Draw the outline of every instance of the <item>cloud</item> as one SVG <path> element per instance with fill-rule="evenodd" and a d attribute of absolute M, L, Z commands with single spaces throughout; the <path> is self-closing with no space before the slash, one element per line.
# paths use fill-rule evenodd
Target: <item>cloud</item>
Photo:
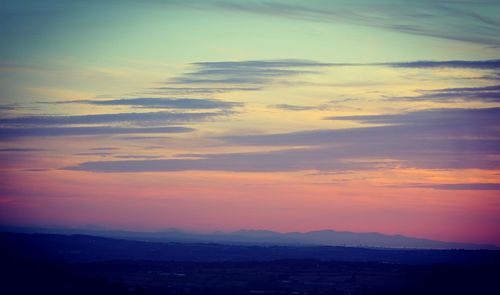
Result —
<path fill-rule="evenodd" d="M 328 63 L 323 63 L 311 60 L 295 59 L 281 59 L 277 60 L 258 60 L 236 61 L 229 61 L 207 62 L 196 62 L 192 64 L 199 66 L 204 70 L 210 72 L 214 71 L 217 72 L 225 72 L 226 70 L 230 72 L 234 69 L 253 69 L 257 70 L 266 69 L 298 68 L 322 67 L 332 65 Z"/>
<path fill-rule="evenodd" d="M 16 153 L 21 152 L 35 152 L 46 151 L 45 149 L 31 148 L 2 148 L 1 147 L 0 152 L 12 152 Z M 1 138 L 1 134 L 0 136 Z"/>
<path fill-rule="evenodd" d="M 170 94 L 180 95 L 203 94 L 215 94 L 231 92 L 248 91 L 258 91 L 263 88 L 257 87 L 155 87 L 157 88 L 151 88 L 151 90 L 157 91 L 152 93 L 160 93 L 169 95 Z"/>
<path fill-rule="evenodd" d="M 153 159 L 160 158 L 160 156 L 152 155 L 115 155 L 114 158 L 129 159 Z"/>
<path fill-rule="evenodd" d="M 322 171 L 346 171 L 403 167 L 431 169 L 498 169 L 500 165 L 499 151 L 500 147 L 500 108 L 487 109 L 436 109 L 416 111 L 403 114 L 364 116 L 334 117 L 329 119 L 355 120 L 371 124 L 386 124 L 381 126 L 331 130 L 316 130 L 278 134 L 225 136 L 217 138 L 229 144 L 253 146 L 287 146 L 279 151 L 235 153 L 178 155 L 179 158 L 142 161 L 104 161 L 83 163 L 65 168 L 72 170 L 81 170 L 99 172 L 136 172 L 159 171 L 204 170 L 243 171 L 261 172 L 315 170 Z"/>
<path fill-rule="evenodd" d="M 17 108 L 13 105 L 0 105 L 0 111 L 9 111 L 14 110 Z"/>
<path fill-rule="evenodd" d="M 423 101 L 444 102 L 467 101 L 473 101 L 493 103 L 500 102 L 500 85 L 495 85 L 493 86 L 478 87 L 458 88 L 449 88 L 433 90 L 418 90 L 422 95 L 403 97 L 394 97 L 389 100 L 408 101 Z"/>
<path fill-rule="evenodd" d="M 81 153 L 76 153 L 72 155 L 79 156 L 97 156 L 106 157 L 111 155 L 114 153 L 106 152 L 85 152 Z"/>
<path fill-rule="evenodd" d="M 240 85 L 252 85 L 251 88 L 259 88 L 259 85 L 263 85 L 271 83 L 279 78 L 288 78 L 305 74 L 315 74 L 319 73 L 316 68 L 328 66 L 332 64 L 318 62 L 309 60 L 287 59 L 281 60 L 258 60 L 236 61 L 202 62 L 192 63 L 197 67 L 195 71 L 174 78 L 167 83 L 174 84 L 217 84 Z"/>
<path fill-rule="evenodd" d="M 64 136 L 71 136 L 94 135 L 130 134 L 171 133 L 181 133 L 194 131 L 196 129 L 185 127 L 179 127 L 175 126 L 167 127 L 141 128 L 111 127 L 102 126 L 97 127 L 44 127 L 22 128 L 12 128 L 0 127 L 0 138 L 2 140 L 21 137 L 33 137 Z"/>
<path fill-rule="evenodd" d="M 474 129 L 489 130 L 496 130 L 500 123 L 500 108 L 496 108 L 483 108 L 473 109 L 459 108 L 437 109 L 428 109 L 398 114 L 367 115 L 349 116 L 337 116 L 327 117 L 328 120 L 342 120 L 357 121 L 370 124 L 391 124 L 395 125 L 433 127 L 429 132 L 437 129 L 449 127 L 451 129 L 456 128 L 463 133 L 470 128 Z"/>
<path fill-rule="evenodd" d="M 310 60 L 292 59 L 283 59 L 281 60 L 249 60 L 233 61 L 199 62 L 191 63 L 196 67 L 194 71 L 182 74 L 169 80 L 164 84 L 171 85 L 176 85 L 176 87 L 168 87 L 152 88 L 156 90 L 165 90 L 169 93 L 178 91 L 189 94 L 194 93 L 216 93 L 228 91 L 251 91 L 260 90 L 265 86 L 283 80 L 305 75 L 320 74 L 328 68 L 339 67 L 371 67 L 416 68 L 426 69 L 445 68 L 458 68 L 482 70 L 495 70 L 500 69 L 500 60 L 479 60 L 475 61 L 461 60 L 435 61 L 424 61 L 360 63 L 329 63 Z M 201 85 L 202 87 L 186 86 L 182 85 Z M 227 85 L 219 88 L 218 85 Z M 121 103 L 125 100 L 117 100 Z M 151 102 L 152 106 L 157 102 Z M 111 103 L 116 103 L 114 99 Z"/>
<path fill-rule="evenodd" d="M 95 148 L 91 148 L 88 150 L 95 151 L 109 151 L 120 150 L 120 148 L 114 147 L 99 147 Z"/>
<path fill-rule="evenodd" d="M 216 2 L 214 7 L 241 12 L 290 18 L 316 22 L 337 23 L 342 23 L 374 27 L 411 35 L 425 36 L 495 46 L 500 46 L 500 38 L 498 33 L 500 25 L 496 17 L 500 10 L 500 3 L 493 1 L 472 2 L 452 1 L 432 1 L 428 0 L 414 1 L 401 5 L 400 1 L 387 0 L 379 1 L 318 1 L 296 4 L 284 1 L 222 1 Z"/>
<path fill-rule="evenodd" d="M 232 153 L 220 154 L 208 154 L 190 155 L 200 157 L 197 159 L 167 159 L 153 160 L 109 161 L 97 161 L 87 162 L 63 168 L 66 170 L 75 170 L 84 171 L 113 173 L 124 172 L 158 172 L 181 171 L 197 170 L 214 171 L 249 172 L 267 172 L 290 171 L 314 169 L 341 170 L 366 168 L 374 167 L 371 162 L 369 166 L 363 163 L 344 163 L 337 161 L 330 163 L 317 155 L 324 155 L 328 151 L 321 150 L 301 149 L 291 149 L 271 152 Z"/>
<path fill-rule="evenodd" d="M 235 107 L 243 106 L 245 104 L 238 102 L 232 102 L 213 99 L 203 99 L 181 98 L 132 98 L 128 99 L 97 100 L 78 100 L 68 101 L 44 102 L 44 103 L 67 104 L 85 104 L 105 106 L 129 106 L 143 108 L 154 108 L 177 109 L 229 109 Z"/>
<path fill-rule="evenodd" d="M 499 46 L 500 38 L 498 33 L 500 26 L 498 19 L 500 4 L 497 0 L 481 1 L 420 0 L 407 2 L 403 5 L 398 0 L 379 0 L 375 1 L 359 0 L 346 0 L 328 1 L 324 0 L 306 1 L 274 0 L 249 0 L 245 1 L 231 0 L 200 0 L 166 1 L 150 0 L 141 2 L 143 6 L 157 10 L 170 9 L 178 7 L 203 11 L 211 9 L 222 15 L 228 12 L 257 14 L 271 18 L 279 17 L 314 22 L 355 25 L 382 29 L 405 34 L 468 42 L 493 46 Z M 2 10 L 2 23 L 7 36 L 29 33 L 35 35 L 50 27 L 66 13 L 76 9 L 81 10 L 82 6 L 73 4 L 81 1 L 58 1 L 54 4 L 42 6 L 32 2 L 27 13 L 19 13 L 27 10 L 26 4 L 14 6 L 12 2 Z M 92 1 L 96 9 L 110 8 L 101 3 Z M 115 5 L 124 5 L 124 0 L 107 2 L 113 2 L 112 9 Z M 33 23 L 33 15 L 38 26 L 27 26 L 26 23 Z M 89 1 L 83 1 L 90 8 Z M 138 5 L 137 1 L 133 1 L 133 5 Z M 17 26 L 9 25 L 13 23 Z"/>
<path fill-rule="evenodd" d="M 336 67 L 347 67 L 370 66 L 383 66 L 397 68 L 412 68 L 427 69 L 444 68 L 465 69 L 488 70 L 495 70 L 500 69 L 500 59 L 492 59 L 490 60 L 423 60 L 417 61 L 395 62 L 385 62 L 381 63 L 377 62 L 371 63 L 332 63 L 324 64 L 325 66 Z"/>
<path fill-rule="evenodd" d="M 329 108 L 327 105 L 311 106 L 296 105 L 284 104 L 277 104 L 275 105 L 271 105 L 270 107 L 272 108 L 290 111 L 297 111 L 316 110 L 325 110 Z"/>
<path fill-rule="evenodd" d="M 29 169 L 24 169 L 21 171 L 32 172 L 45 172 L 50 171 L 55 169 L 43 168 L 27 168 Z"/>
<path fill-rule="evenodd" d="M 460 60 L 436 61 L 419 61 L 397 62 L 373 63 L 327 63 L 310 60 L 290 59 L 285 59 L 281 60 L 253 60 L 231 61 L 205 62 L 196 62 L 191 64 L 196 67 L 194 71 L 177 76 L 166 82 L 166 84 L 195 85 L 207 85 L 216 84 L 233 85 L 236 87 L 202 87 L 198 88 L 190 87 L 164 87 L 155 89 L 178 89 L 183 92 L 186 89 L 198 89 L 201 91 L 210 91 L 210 89 L 217 89 L 216 91 L 234 90 L 236 91 L 261 90 L 263 86 L 278 81 L 278 79 L 295 77 L 308 74 L 320 74 L 324 69 L 332 67 L 349 67 L 376 66 L 400 68 L 420 68 L 424 69 L 445 68 L 458 68 L 484 70 L 493 70 L 500 69 L 500 60 L 480 60 L 476 61 Z"/>
<path fill-rule="evenodd" d="M 162 136 L 122 136 L 117 138 L 118 139 L 127 140 L 127 141 L 131 140 L 146 141 L 153 140 L 151 141 L 161 140 L 170 139 L 170 137 Z"/>
<path fill-rule="evenodd" d="M 451 68 L 474 69 L 480 69 L 487 70 L 500 69 L 500 60 L 496 59 L 494 60 L 485 60 L 473 61 L 461 60 L 439 61 L 420 61 L 402 62 L 380 63 L 369 64 L 371 65 L 383 65 L 392 67 L 403 68 Z"/>
<path fill-rule="evenodd" d="M 191 122 L 202 121 L 211 118 L 221 116 L 225 116 L 229 114 L 229 112 L 206 112 L 190 113 L 168 112 L 147 112 L 143 113 L 126 113 L 106 114 L 53 116 L 44 115 L 34 116 L 28 116 L 8 118 L 0 118 L 0 124 L 5 125 L 60 125 L 83 124 L 91 124 L 118 123 L 125 122 L 142 124 L 154 122 L 159 122 L 163 123 L 170 122 Z"/>
<path fill-rule="evenodd" d="M 500 183 L 446 183 L 442 184 L 422 184 L 414 185 L 417 187 L 429 188 L 441 190 L 500 190 Z"/>

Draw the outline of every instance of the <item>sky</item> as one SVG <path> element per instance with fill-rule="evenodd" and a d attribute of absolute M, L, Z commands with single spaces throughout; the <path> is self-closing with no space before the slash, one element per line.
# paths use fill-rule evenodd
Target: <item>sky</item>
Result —
<path fill-rule="evenodd" d="M 441 240 L 500 245 L 500 18 L 500 1 L 449 0 L 342 0 L 336 1 L 254 0 L 244 1 L 148 0 L 68 1 L 0 0 L 0 225 L 121 229 L 153 231 L 171 227 L 200 232 L 263 229 L 285 232 L 329 229 L 358 232 L 375 232 Z"/>

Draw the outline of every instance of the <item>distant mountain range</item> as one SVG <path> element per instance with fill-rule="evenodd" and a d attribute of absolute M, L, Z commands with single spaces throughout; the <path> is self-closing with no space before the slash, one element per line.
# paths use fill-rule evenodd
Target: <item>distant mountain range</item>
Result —
<path fill-rule="evenodd" d="M 294 232 L 282 233 L 265 230 L 242 230 L 231 232 L 215 232 L 206 234 L 189 232 L 171 228 L 155 232 L 148 232 L 113 230 L 108 230 L 96 228 L 75 229 L 65 228 L 39 228 L 17 227 L 0 227 L 0 231 L 7 232 L 32 233 L 73 234 L 80 234 L 142 241 L 161 242 L 206 243 L 216 243 L 238 245 L 266 245 L 317 246 L 334 246 L 380 248 L 421 249 L 464 249 L 471 250 L 480 249 L 499 250 L 500 248 L 493 245 L 447 242 L 407 237 L 402 235 L 388 235 L 374 232 L 368 233 L 356 233 L 343 231 L 325 230 L 306 232 Z"/>
<path fill-rule="evenodd" d="M 201 243 L 157 242 L 110 238 L 87 235 L 73 235 L 29 233 L 0 233 L 0 261 L 32 261 L 89 262 L 110 261 L 168 261 L 201 262 L 224 262 L 228 261 L 243 262 L 311 259 L 325 261 L 364 262 L 370 262 L 421 265 L 428 264 L 489 264 L 494 265 L 500 263 L 500 251 L 484 250 L 433 250 L 364 248 L 331 246 L 254 245 L 244 245 L 209 243 Z"/>

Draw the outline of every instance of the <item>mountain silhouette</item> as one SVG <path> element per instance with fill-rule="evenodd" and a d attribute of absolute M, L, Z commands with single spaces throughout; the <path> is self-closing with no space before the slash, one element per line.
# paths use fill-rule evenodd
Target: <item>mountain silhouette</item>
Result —
<path fill-rule="evenodd" d="M 252 230 L 246 229 L 230 232 L 221 232 L 203 233 L 189 232 L 174 228 L 168 228 L 163 230 L 152 232 L 94 229 L 85 228 L 81 229 L 57 228 L 5 228 L 0 231 L 6 231 L 26 233 L 80 234 L 125 239 L 158 242 L 188 242 L 261 245 L 298 245 L 331 246 L 361 247 L 374 248 L 429 249 L 463 249 L 472 250 L 483 249 L 496 250 L 500 249 L 495 245 L 448 242 L 409 237 L 401 235 L 390 235 L 374 232 L 359 233 L 343 231 L 327 230 L 322 230 L 306 232 L 291 232 L 283 233 L 266 230 Z"/>

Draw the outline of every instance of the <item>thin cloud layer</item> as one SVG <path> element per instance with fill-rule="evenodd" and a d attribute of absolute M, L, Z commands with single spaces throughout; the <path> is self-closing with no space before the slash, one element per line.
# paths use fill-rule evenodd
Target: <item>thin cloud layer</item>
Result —
<path fill-rule="evenodd" d="M 285 78 L 294 78 L 302 75 L 321 74 L 328 68 L 341 67 L 362 67 L 369 66 L 401 68 L 418 68 L 425 69 L 448 68 L 456 68 L 478 70 L 496 70 L 500 69 L 500 60 L 495 59 L 491 60 L 480 60 L 476 61 L 460 60 L 438 61 L 419 61 L 375 63 L 327 63 L 310 60 L 290 59 L 285 59 L 281 60 L 252 60 L 230 61 L 208 62 L 198 62 L 191 64 L 196 67 L 195 71 L 189 72 L 173 78 L 165 84 L 184 85 L 228 85 L 224 87 L 174 87 L 154 88 L 158 90 L 164 89 L 168 91 L 175 89 L 179 91 L 193 91 L 189 89 L 198 89 L 201 93 L 205 92 L 212 93 L 223 92 L 227 90 L 234 91 L 250 91 L 261 90 L 264 86 Z M 248 86 L 246 87 L 229 87 L 231 86 Z"/>
<path fill-rule="evenodd" d="M 0 148 L 0 152 L 13 153 L 22 153 L 27 152 L 25 153 L 38 152 L 45 151 L 45 149 L 29 148 Z"/>
<path fill-rule="evenodd" d="M 500 60 L 495 59 L 493 60 L 483 60 L 475 61 L 461 60 L 439 61 L 419 61 L 403 62 L 381 63 L 376 65 L 383 65 L 400 68 L 451 68 L 472 69 L 493 70 L 500 69 Z"/>
<path fill-rule="evenodd" d="M 496 18 L 500 9 L 500 4 L 496 0 L 484 1 L 464 1 L 426 0 L 411 1 L 402 6 L 400 1 L 392 0 L 381 0 L 377 1 L 363 0 L 350 0 L 332 1 L 318 0 L 305 2 L 289 0 L 250 0 L 246 1 L 228 0 L 208 0 L 164 1 L 151 0 L 142 2 L 148 8 L 153 8 L 157 11 L 175 8 L 192 9 L 202 11 L 209 10 L 226 13 L 230 12 L 261 15 L 274 18 L 286 18 L 304 21 L 372 27 L 409 35 L 429 37 L 495 46 L 500 45 L 500 38 L 498 34 L 500 23 Z M 92 8 L 96 2 L 90 1 L 75 1 L 68 3 L 57 0 L 53 0 L 42 6 L 31 3 L 32 10 L 45 17 L 41 24 L 47 25 L 62 15 L 64 11 L 75 7 L 73 2 L 80 8 L 82 3 Z M 12 22 L 12 18 L 18 16 L 14 5 L 10 5 L 3 13 L 6 25 Z M 115 4 L 125 6 L 131 1 L 108 1 L 113 8 Z M 15 33 L 22 32 L 21 28 L 16 28 Z"/>
<path fill-rule="evenodd" d="M 440 102 L 444 103 L 449 102 L 458 102 L 462 101 L 469 102 L 477 102 L 496 103 L 500 102 L 500 85 L 495 85 L 493 86 L 478 87 L 458 88 L 449 88 L 433 90 L 420 90 L 421 95 L 415 96 L 399 97 L 391 98 L 391 100 L 406 101 L 425 101 Z"/>
<path fill-rule="evenodd" d="M 491 71 L 500 70 L 500 59 L 471 61 L 467 60 L 428 61 L 388 62 L 358 63 L 328 63 L 311 60 L 291 59 L 283 59 L 281 60 L 247 60 L 233 61 L 199 62 L 192 63 L 196 70 L 175 77 L 164 83 L 172 86 L 153 88 L 153 93 L 164 90 L 168 94 L 177 92 L 186 94 L 197 93 L 220 93 L 232 91 L 254 91 L 261 90 L 270 84 L 292 78 L 296 79 L 300 76 L 324 74 L 328 68 L 349 67 L 379 67 L 433 69 L 445 68 L 454 69 L 465 69 L 485 71 L 491 76 Z M 144 102 L 149 105 L 175 104 L 172 102 L 155 102 L 154 98 L 144 99 Z M 126 100 L 112 100 L 108 102 L 95 102 L 103 105 L 107 103 L 111 104 L 126 103 Z M 483 93 L 484 100 L 490 100 L 487 93 Z M 186 108 L 194 102 L 185 101 Z M 215 104 L 214 100 L 206 103 Z M 218 85 L 225 85 L 223 88 Z M 128 102 L 133 103 L 129 98 Z M 178 104 L 183 103 L 179 100 Z M 225 102 L 217 102 L 220 104 Z"/>
<path fill-rule="evenodd" d="M 65 168 L 71 170 L 81 170 L 97 172 L 134 172 L 200 170 L 247 171 L 257 172 L 314 170 L 325 171 L 341 171 L 364 170 L 400 167 L 408 167 L 430 169 L 499 169 L 500 161 L 490 156 L 500 154 L 500 108 L 489 109 L 436 109 L 393 115 L 334 117 L 329 119 L 354 120 L 370 123 L 390 124 L 386 126 L 381 126 L 335 130 L 318 130 L 280 134 L 245 136 L 227 136 L 220 139 L 232 144 L 243 145 L 292 146 L 310 146 L 306 148 L 294 149 L 285 149 L 281 151 L 216 154 L 189 154 L 190 159 L 169 159 L 145 161 L 108 161 L 88 162 Z"/>
<path fill-rule="evenodd" d="M 173 95 L 171 94 L 180 95 L 203 94 L 217 94 L 230 92 L 249 91 L 257 91 L 262 90 L 262 88 L 256 87 L 158 87 L 150 89 L 153 90 L 153 93 L 160 94 Z"/>
<path fill-rule="evenodd" d="M 288 78 L 306 74 L 316 74 L 320 72 L 315 68 L 329 66 L 330 64 L 307 60 L 287 59 L 282 60 L 258 60 L 236 61 L 204 62 L 197 62 L 192 64 L 197 67 L 195 71 L 183 75 L 173 79 L 168 83 L 181 84 L 213 84 L 236 85 L 252 85 L 253 87 L 268 84 L 279 78 Z"/>
<path fill-rule="evenodd" d="M 64 170 L 73 170 L 97 172 L 160 172 L 196 170 L 213 171 L 250 172 L 277 172 L 296 171 L 313 169 L 324 170 L 351 170 L 363 168 L 367 169 L 371 168 L 373 163 L 366 164 L 361 162 L 357 163 L 343 163 L 339 161 L 335 161 L 328 163 L 321 155 L 326 156 L 330 151 L 326 150 L 315 150 L 309 149 L 297 150 L 293 149 L 270 152 L 237 153 L 219 154 L 199 154 L 197 159 L 169 159 L 134 161 L 95 161 L 82 163 L 74 166 L 65 167 Z"/>
<path fill-rule="evenodd" d="M 233 144 L 244 145 L 273 146 L 298 146 L 339 144 L 345 141 L 362 145 L 373 145 L 379 143 L 384 143 L 391 139 L 391 144 L 405 144 L 400 138 L 407 138 L 413 142 L 418 141 L 425 147 L 424 139 L 443 140 L 479 138 L 496 138 L 500 136 L 498 128 L 500 124 L 500 108 L 484 108 L 482 109 L 431 109 L 399 114 L 327 117 L 328 120 L 343 120 L 356 121 L 372 125 L 389 125 L 387 126 L 379 126 L 332 130 L 316 130 L 264 135 L 230 136 L 219 137 L 219 139 Z"/>
<path fill-rule="evenodd" d="M 328 105 L 310 106 L 301 105 L 281 104 L 277 104 L 275 105 L 271 105 L 270 107 L 272 108 L 290 111 L 298 111 L 317 110 L 325 110 L 329 108 Z"/>
<path fill-rule="evenodd" d="M 106 106 L 128 106 L 142 108 L 151 108 L 156 109 L 160 108 L 171 109 L 230 109 L 236 107 L 242 106 L 245 104 L 238 102 L 223 101 L 215 99 L 205 99 L 183 98 L 131 98 L 127 99 L 97 100 L 82 100 L 64 101 L 50 102 L 48 103 L 61 104 L 84 104 Z"/>
<path fill-rule="evenodd" d="M 36 116 L 26 116 L 0 119 L 0 125 L 41 125 L 61 125 L 84 124 L 122 123 L 125 122 L 141 124 L 150 123 L 191 122 L 203 121 L 210 118 L 229 115 L 227 112 L 214 112 L 192 113 L 166 112 L 146 112 L 144 113 L 125 113 L 105 114 L 54 116 L 48 116 L 44 115 Z"/>
<path fill-rule="evenodd" d="M 471 9 L 472 4 L 464 1 L 430 1 L 425 0 L 409 2 L 402 6 L 400 1 L 391 0 L 375 1 L 377 2 L 363 0 L 351 1 L 310 1 L 306 3 L 296 3 L 288 1 L 260 1 L 228 1 L 216 2 L 217 7 L 229 10 L 297 19 L 316 22 L 339 23 L 352 24 L 378 28 L 401 33 L 496 46 L 500 46 L 500 38 L 498 33 L 500 25 L 496 18 L 500 9 L 500 4 L 496 1 L 487 1 L 473 2 L 475 10 Z"/>
<path fill-rule="evenodd" d="M 22 137 L 41 137 L 64 136 L 100 135 L 129 134 L 137 134 L 142 133 L 146 134 L 155 133 L 181 133 L 194 131 L 196 129 L 185 127 L 155 127 L 151 128 L 147 127 L 141 128 L 113 127 L 100 126 L 98 127 L 49 127 L 19 128 L 0 128 L 0 139 L 4 140 Z"/>
<path fill-rule="evenodd" d="M 334 116 L 325 118 L 329 120 L 342 120 L 357 121 L 370 124 L 388 124 L 412 126 L 426 126 L 430 127 L 434 126 L 438 127 L 464 128 L 463 124 L 466 122 L 474 124 L 470 127 L 477 129 L 496 129 L 500 124 L 500 108 L 484 108 L 474 109 L 450 108 L 448 109 L 428 109 L 399 114 L 366 115 L 352 116 Z M 431 127 L 429 131 L 433 130 Z"/>
<path fill-rule="evenodd" d="M 441 190 L 500 190 L 500 184 L 498 183 L 444 183 L 442 184 L 419 184 L 414 186 L 416 187 L 429 188 Z"/>

